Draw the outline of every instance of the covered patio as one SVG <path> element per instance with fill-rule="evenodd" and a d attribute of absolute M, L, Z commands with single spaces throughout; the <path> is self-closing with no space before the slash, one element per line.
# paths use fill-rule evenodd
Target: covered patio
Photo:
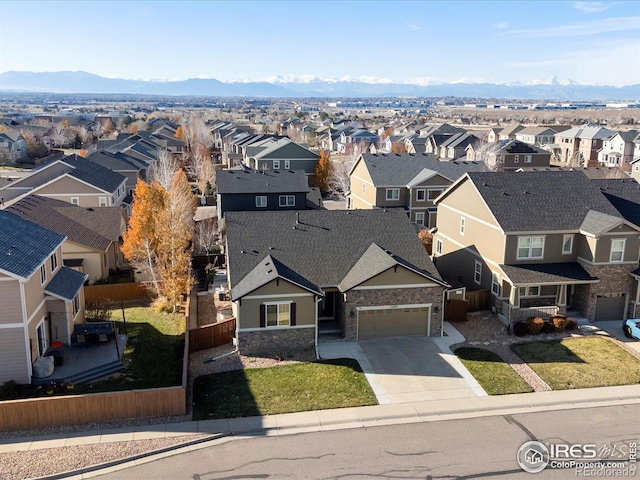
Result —
<path fill-rule="evenodd" d="M 528 317 L 533 316 L 548 318 L 554 315 L 565 315 L 568 306 L 577 311 L 586 310 L 588 301 L 590 284 L 598 283 L 599 279 L 592 276 L 577 262 L 568 263 L 553 263 L 506 265 L 499 265 L 503 272 L 503 298 L 508 296 L 509 301 L 502 301 L 499 313 L 507 319 L 508 323 L 523 321 Z"/>

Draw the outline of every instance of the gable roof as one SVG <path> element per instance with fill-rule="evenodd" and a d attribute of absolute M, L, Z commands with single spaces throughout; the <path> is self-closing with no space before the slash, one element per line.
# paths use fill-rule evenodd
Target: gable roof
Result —
<path fill-rule="evenodd" d="M 218 194 L 285 193 L 306 193 L 310 191 L 307 178 L 303 170 L 254 170 L 247 168 L 241 168 L 232 170 L 221 170 L 217 172 L 216 180 L 217 190 Z"/>
<path fill-rule="evenodd" d="M 276 141 L 271 141 L 269 145 L 262 151 L 254 155 L 254 159 L 267 159 L 271 158 L 276 159 L 285 159 L 290 158 L 297 159 L 302 158 L 317 159 L 320 155 L 303 146 L 294 142 L 287 138 L 282 138 Z"/>
<path fill-rule="evenodd" d="M 88 155 L 87 160 L 102 166 L 116 172 L 127 171 L 140 171 L 149 167 L 149 163 L 121 152 L 112 153 L 107 151 L 101 150 Z"/>
<path fill-rule="evenodd" d="M 46 293 L 63 300 L 72 301 L 82 287 L 84 283 L 87 279 L 88 275 L 77 271 L 66 266 L 62 266 L 60 270 L 53 277 L 46 286 L 44 290 Z"/>
<path fill-rule="evenodd" d="M 59 161 L 71 166 L 73 168 L 66 174 L 92 185 L 106 192 L 112 193 L 118 189 L 118 187 L 127 179 L 122 175 L 97 164 L 75 154 L 63 158 Z"/>
<path fill-rule="evenodd" d="M 528 231 L 534 232 L 580 230 L 589 213 L 588 225 L 593 225 L 591 219 L 598 215 L 590 211 L 620 219 L 622 217 L 613 206 L 600 192 L 596 185 L 580 171 L 528 171 L 524 172 L 474 172 L 467 174 L 468 180 L 472 182 L 501 227 L 505 232 Z M 455 187 L 452 187 L 440 197 L 439 201 L 446 197 Z"/>
<path fill-rule="evenodd" d="M 5 210 L 0 210 L 0 270 L 12 275 L 27 279 L 38 269 L 65 240 L 64 236 L 21 218 Z"/>
<path fill-rule="evenodd" d="M 596 139 L 603 139 L 608 138 L 615 134 L 615 132 L 599 126 L 597 125 L 585 125 L 583 126 L 577 126 L 567 130 L 557 133 L 556 136 L 566 138 Z"/>
<path fill-rule="evenodd" d="M 501 152 L 503 151 L 510 154 L 546 154 L 550 155 L 550 152 L 521 141 L 513 139 L 505 139 L 498 142 L 496 148 L 496 152 Z"/>
<path fill-rule="evenodd" d="M 105 251 L 114 241 L 118 241 L 121 234 L 122 216 L 122 207 L 114 207 L 84 208 L 61 201 L 38 195 L 29 195 L 6 209 L 12 213 L 24 219 L 65 236 L 70 241 L 86 246 L 95 250 Z"/>
<path fill-rule="evenodd" d="M 608 200 L 621 216 L 629 222 L 640 227 L 640 184 L 634 179 L 627 178 L 625 179 L 602 179 L 590 180 L 599 189 L 602 195 Z"/>
<path fill-rule="evenodd" d="M 395 261 L 429 278 L 434 282 L 445 285 L 423 247 L 404 211 L 370 210 L 338 211 L 316 210 L 298 211 L 230 212 L 225 215 L 227 232 L 227 258 L 232 290 L 242 283 L 268 254 L 302 278 L 321 288 L 351 285 L 357 273 L 366 268 L 368 273 L 377 271 L 381 264 L 375 251 L 367 255 L 366 262 L 348 277 L 349 273 L 373 244 L 395 256 Z M 357 279 L 363 278 L 359 272 Z"/>
<path fill-rule="evenodd" d="M 440 161 L 432 154 L 424 153 L 422 154 L 363 154 L 356 163 L 364 161 L 374 186 L 405 186 L 411 183 L 413 179 L 425 169 L 431 170 L 452 181 L 456 180 L 465 173 L 471 171 L 488 171 L 485 162 L 456 161 Z"/>

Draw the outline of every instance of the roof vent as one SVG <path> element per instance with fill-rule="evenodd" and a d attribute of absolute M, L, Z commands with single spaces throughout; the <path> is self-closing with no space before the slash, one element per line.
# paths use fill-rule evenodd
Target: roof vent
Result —
<path fill-rule="evenodd" d="M 275 249 L 272 245 L 271 247 L 270 245 L 269 250 L 274 250 Z"/>
<path fill-rule="evenodd" d="M 267 270 L 268 275 L 270 273 L 272 273 L 272 271 L 274 270 L 271 269 Z"/>
<path fill-rule="evenodd" d="M 296 224 L 300 224 L 299 212 L 296 212 Z"/>
<path fill-rule="evenodd" d="M 242 249 L 240 253 L 242 254 L 244 254 L 247 253 L 243 250 Z"/>

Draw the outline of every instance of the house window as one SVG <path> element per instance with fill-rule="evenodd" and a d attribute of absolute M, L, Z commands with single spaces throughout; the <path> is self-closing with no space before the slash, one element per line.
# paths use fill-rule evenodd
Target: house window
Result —
<path fill-rule="evenodd" d="M 425 201 L 426 197 L 426 190 L 424 189 L 419 189 L 417 190 L 416 191 L 416 201 Z"/>
<path fill-rule="evenodd" d="M 610 262 L 622 262 L 624 253 L 625 244 L 626 240 L 624 239 L 615 239 L 611 241 Z"/>
<path fill-rule="evenodd" d="M 399 192 L 400 192 L 398 188 L 392 188 L 390 189 L 386 189 L 386 200 L 391 201 L 395 201 L 399 200 Z"/>
<path fill-rule="evenodd" d="M 527 297 L 536 297 L 540 295 L 540 286 L 538 285 L 533 285 L 529 286 L 523 286 L 519 287 L 519 294 L 520 298 Z"/>
<path fill-rule="evenodd" d="M 527 163 L 531 163 L 532 161 L 532 155 L 525 155 L 525 157 L 524 162 Z"/>
<path fill-rule="evenodd" d="M 517 259 L 543 259 L 544 243 L 544 236 L 536 236 L 534 237 L 518 237 L 518 242 Z"/>
<path fill-rule="evenodd" d="M 72 305 L 72 312 L 74 318 L 80 310 L 80 306 L 79 295 L 76 295 L 73 300 Z"/>
<path fill-rule="evenodd" d="M 514 163 L 519 163 L 519 155 L 515 155 L 514 158 Z"/>
<path fill-rule="evenodd" d="M 482 270 L 482 263 L 478 261 L 475 261 L 474 276 L 474 282 L 477 284 L 481 284 Z"/>
<path fill-rule="evenodd" d="M 41 284 L 43 284 L 43 286 L 47 279 L 46 274 L 46 268 L 44 263 L 42 266 L 41 264 L 40 270 Z"/>
<path fill-rule="evenodd" d="M 573 238 L 575 237 L 572 235 L 564 235 L 563 237 L 563 241 L 562 254 L 564 255 L 568 255 L 572 254 Z"/>
<path fill-rule="evenodd" d="M 38 356 L 43 356 L 47 349 L 48 345 L 45 325 L 45 321 L 44 317 L 37 327 L 36 331 L 38 348 Z"/>
<path fill-rule="evenodd" d="M 284 161 L 284 168 L 286 169 L 290 169 L 290 161 Z"/>
<path fill-rule="evenodd" d="M 72 204 L 75 205 L 79 205 L 79 197 L 71 197 L 71 199 L 70 199 Z"/>
<path fill-rule="evenodd" d="M 435 200 L 438 196 L 442 193 L 443 189 L 429 189 L 428 192 L 428 199 L 431 201 Z"/>
<path fill-rule="evenodd" d="M 460 220 L 460 234 L 463 235 L 464 235 L 465 231 L 465 217 L 461 217 Z"/>
<path fill-rule="evenodd" d="M 280 168 L 280 161 L 278 160 L 274 160 L 273 163 L 273 169 L 275 170 Z"/>
<path fill-rule="evenodd" d="M 492 281 L 491 290 L 494 295 L 499 296 L 500 296 L 500 279 L 499 274 L 495 273 L 492 273 Z"/>
<path fill-rule="evenodd" d="M 425 214 L 424 212 L 416 212 L 415 217 L 415 223 L 424 226 Z"/>
<path fill-rule="evenodd" d="M 265 320 L 265 327 L 275 327 L 290 326 L 290 302 L 285 303 L 281 303 L 265 304 L 266 313 Z"/>
<path fill-rule="evenodd" d="M 437 241 L 436 239 L 436 254 L 442 254 L 442 250 L 443 244 L 442 240 L 438 239 Z"/>
<path fill-rule="evenodd" d="M 295 196 L 291 195 L 288 195 L 284 196 L 279 196 L 279 206 L 282 207 L 290 207 L 295 206 Z"/>
<path fill-rule="evenodd" d="M 100 207 L 104 207 L 107 206 L 107 201 L 106 197 L 99 197 L 99 205 Z"/>
<path fill-rule="evenodd" d="M 51 271 L 54 272 L 57 267 L 58 262 L 56 253 L 55 252 L 50 256 Z"/>
<path fill-rule="evenodd" d="M 262 208 L 267 207 L 267 196 L 256 196 L 255 199 L 255 206 L 258 207 Z"/>

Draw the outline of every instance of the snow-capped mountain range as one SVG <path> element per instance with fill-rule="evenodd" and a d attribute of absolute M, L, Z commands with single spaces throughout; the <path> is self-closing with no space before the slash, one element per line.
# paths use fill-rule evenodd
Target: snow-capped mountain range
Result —
<path fill-rule="evenodd" d="M 359 77 L 325 78 L 312 75 L 295 76 L 289 75 L 274 77 L 259 81 L 244 79 L 223 82 L 212 78 L 193 78 L 185 80 L 134 80 L 104 77 L 81 71 L 43 72 L 26 72 L 9 71 L 0 74 L 0 91 L 9 92 L 90 93 L 99 94 L 141 94 L 160 95 L 230 97 L 238 96 L 291 98 L 302 97 L 352 97 L 450 97 L 518 99 L 539 99 L 561 101 L 640 101 L 640 84 L 621 87 L 602 85 L 588 85 L 565 79 L 553 78 L 528 82 L 492 83 L 477 79 L 463 79 L 453 82 L 444 82 L 428 77 L 410 79 L 402 82 L 380 77 Z"/>

